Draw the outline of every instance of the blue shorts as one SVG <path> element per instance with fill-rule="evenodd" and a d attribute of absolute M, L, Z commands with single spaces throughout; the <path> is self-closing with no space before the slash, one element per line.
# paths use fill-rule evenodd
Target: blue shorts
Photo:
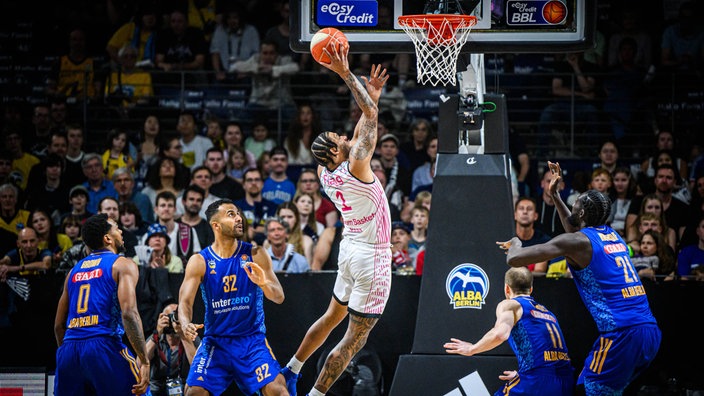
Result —
<path fill-rule="evenodd" d="M 505 386 L 494 394 L 494 396 L 532 396 L 536 394 L 536 390 L 540 390 L 540 394 L 544 395 L 559 396 L 572 396 L 574 393 L 575 382 L 574 377 L 574 370 L 567 369 L 557 372 L 553 369 L 544 370 L 538 369 L 527 373 L 521 373 L 505 384 Z"/>
<path fill-rule="evenodd" d="M 255 393 L 276 378 L 281 368 L 268 344 L 265 335 L 260 332 L 249 336 L 237 337 L 220 337 L 206 336 L 202 341 L 194 357 L 187 380 L 188 387 L 196 386 L 204 388 L 214 395 L 219 395 L 225 391 L 233 380 L 244 394 L 250 395 Z"/>
<path fill-rule="evenodd" d="M 135 358 L 129 350 L 121 341 L 107 337 L 95 337 L 82 340 L 67 340 L 58 349 L 56 353 L 56 360 L 57 364 L 54 383 L 55 396 L 94 395 L 114 395 L 124 396 L 131 395 L 133 385 L 138 382 L 139 372 Z M 148 389 L 146 395 L 152 395 Z"/>
<path fill-rule="evenodd" d="M 655 325 L 641 325 L 601 334 L 586 357 L 583 369 L 576 384 L 585 386 L 586 395 L 621 395 L 624 389 L 639 375 L 647 368 L 654 359 L 658 351 L 661 340 L 661 330 Z"/>

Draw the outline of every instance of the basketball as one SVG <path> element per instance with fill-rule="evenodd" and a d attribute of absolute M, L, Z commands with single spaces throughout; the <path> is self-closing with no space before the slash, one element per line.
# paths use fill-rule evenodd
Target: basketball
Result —
<path fill-rule="evenodd" d="M 330 58 L 322 50 L 327 47 L 329 52 L 333 49 L 329 45 L 338 45 L 338 52 L 341 45 L 347 45 L 348 43 L 347 37 L 339 29 L 328 27 L 329 28 L 324 28 L 317 32 L 313 37 L 310 44 L 310 52 L 314 59 L 319 63 L 324 64 L 330 64 Z"/>
<path fill-rule="evenodd" d="M 567 16 L 567 12 L 566 5 L 560 1 L 554 0 L 546 3 L 543 8 L 543 16 L 546 22 L 553 24 L 559 24 L 563 22 Z"/>

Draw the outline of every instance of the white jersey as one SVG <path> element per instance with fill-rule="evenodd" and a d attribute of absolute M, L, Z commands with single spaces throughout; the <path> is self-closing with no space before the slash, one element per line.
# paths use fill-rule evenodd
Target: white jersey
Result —
<path fill-rule="evenodd" d="M 341 214 L 344 227 L 343 236 L 355 241 L 372 244 L 390 244 L 391 230 L 391 219 L 388 201 L 383 188 L 375 175 L 372 183 L 362 182 L 351 174 L 349 168 L 349 161 L 344 161 L 332 172 L 323 167 L 320 175 L 321 185 L 328 196 Z"/>

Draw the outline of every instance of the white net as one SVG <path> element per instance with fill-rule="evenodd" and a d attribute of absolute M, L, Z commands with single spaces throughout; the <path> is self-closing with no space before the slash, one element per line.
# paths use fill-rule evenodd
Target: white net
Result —
<path fill-rule="evenodd" d="M 442 17 L 430 13 L 426 19 L 422 16 L 401 17 L 399 21 L 404 30 L 412 40 L 415 46 L 417 69 L 417 80 L 418 84 L 447 85 L 456 86 L 456 76 L 457 58 L 463 46 L 466 42 L 472 27 L 477 20 L 473 17 L 460 17 L 453 15 Z"/>

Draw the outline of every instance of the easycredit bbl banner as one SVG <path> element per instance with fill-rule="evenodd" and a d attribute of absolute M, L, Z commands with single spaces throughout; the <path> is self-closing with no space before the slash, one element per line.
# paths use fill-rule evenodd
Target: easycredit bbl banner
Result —
<path fill-rule="evenodd" d="M 506 3 L 506 23 L 510 26 L 530 25 L 531 26 L 543 26 L 562 25 L 566 22 L 568 15 L 568 10 L 566 5 L 563 1 L 557 0 L 508 0 Z"/>
<path fill-rule="evenodd" d="M 376 0 L 322 0 L 316 2 L 316 21 L 317 25 L 326 27 L 333 26 L 344 26 L 348 27 L 363 26 L 377 26 L 378 5 Z"/>

